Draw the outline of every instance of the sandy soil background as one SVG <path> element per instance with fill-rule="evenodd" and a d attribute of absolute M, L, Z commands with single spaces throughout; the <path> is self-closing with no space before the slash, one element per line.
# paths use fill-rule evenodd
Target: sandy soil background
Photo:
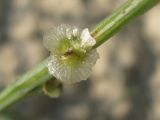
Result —
<path fill-rule="evenodd" d="M 98 48 L 100 59 L 98 60 L 91 78 L 78 84 L 69 86 L 64 86 L 63 91 L 60 97 L 56 99 L 51 99 L 46 96 L 38 94 L 26 98 L 12 107 L 3 114 L 0 115 L 0 120 L 160 120 L 160 13 L 160 4 L 144 15 L 135 20 L 128 25 L 121 31 L 104 44 Z M 82 28 L 87 27 L 91 30 L 97 23 L 110 14 L 126 0 L 33 0 L 1 0 L 0 3 L 0 70 L 0 87 L 1 89 L 11 83 L 28 70 L 48 56 L 49 54 L 42 44 L 43 34 L 48 28 L 64 23 L 80 26 Z"/>

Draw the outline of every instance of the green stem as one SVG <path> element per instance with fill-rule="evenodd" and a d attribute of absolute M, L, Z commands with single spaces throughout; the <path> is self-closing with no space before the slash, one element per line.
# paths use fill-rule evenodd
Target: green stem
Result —
<path fill-rule="evenodd" d="M 116 33 L 126 24 L 133 19 L 147 11 L 147 10 L 151 8 L 159 2 L 160 0 L 128 0 L 128 1 L 121 6 L 121 7 L 108 17 L 107 17 L 101 22 L 97 26 L 91 33 L 94 38 L 95 38 L 97 42 L 94 48 L 96 48 L 103 43 L 108 39 L 114 35 Z"/>
<path fill-rule="evenodd" d="M 48 74 L 48 69 L 47 69 L 45 64 L 47 64 L 47 60 L 45 60 L 40 64 L 38 65 L 34 68 L 24 75 L 18 80 L 16 81 L 5 89 L 0 95 L 0 111 L 1 111 L 6 108 L 13 104 L 17 101 L 29 94 L 30 92 L 36 88 L 44 83 L 51 78 L 51 75 Z"/>
<path fill-rule="evenodd" d="M 93 47 L 95 48 L 102 44 L 103 43 L 109 38 L 115 34 L 118 30 L 131 20 L 141 14 L 145 12 L 150 8 L 157 4 L 160 0 L 129 0 L 125 3 L 116 11 L 109 17 L 108 17 L 97 26 L 91 33 L 92 35 L 97 41 L 96 45 Z M 47 63 L 47 59 L 27 73 L 18 80 L 16 81 L 5 89 L 0 95 L 0 111 L 4 110 L 5 109 L 27 95 L 31 92 L 36 88 L 43 84 L 47 81 L 51 79 L 52 77 L 53 76 L 49 75 L 48 71 L 45 65 Z"/>

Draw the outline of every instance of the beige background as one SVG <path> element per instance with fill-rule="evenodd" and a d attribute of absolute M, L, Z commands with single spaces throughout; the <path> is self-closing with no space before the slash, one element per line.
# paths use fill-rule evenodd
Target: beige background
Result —
<path fill-rule="evenodd" d="M 160 120 L 160 13 L 160 4 L 151 10 L 146 14 L 133 21 L 117 34 L 108 41 L 98 48 L 100 58 L 94 68 L 91 78 L 88 80 L 72 86 L 64 86 L 62 94 L 58 99 L 51 99 L 46 96 L 37 94 L 37 95 L 29 97 L 10 108 L 6 113 L 0 115 L 2 120 L 73 120 Z M 106 16 L 110 14 L 126 0 L 11 0 L 1 0 L 0 3 L 0 51 L 0 87 L 1 89 L 12 82 L 17 78 L 49 55 L 48 51 L 42 46 L 43 33 L 49 28 L 64 23 L 80 26 L 82 28 L 87 27 L 91 29 Z"/>

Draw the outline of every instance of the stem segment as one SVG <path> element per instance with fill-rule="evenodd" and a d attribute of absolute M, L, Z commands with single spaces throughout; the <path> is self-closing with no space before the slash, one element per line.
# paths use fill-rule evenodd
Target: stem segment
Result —
<path fill-rule="evenodd" d="M 47 69 L 45 64 L 47 63 L 47 60 L 44 61 L 40 64 L 24 75 L 18 80 L 16 81 L 5 89 L 0 95 L 0 111 L 1 111 L 6 108 L 13 104 L 17 101 L 29 94 L 30 92 L 36 88 L 44 83 L 52 77 L 52 76 L 48 74 L 48 69 Z"/>
<path fill-rule="evenodd" d="M 157 4 L 160 0 L 129 0 L 125 3 L 116 11 L 110 16 L 103 20 L 91 33 L 92 35 L 97 41 L 96 45 L 93 47 L 96 48 L 103 43 L 117 32 L 127 23 L 134 18 L 135 18 L 145 12 L 152 7 Z M 5 89 L 0 95 L 0 111 L 4 110 L 6 108 L 27 95 L 36 88 L 43 84 L 47 81 L 51 79 L 52 77 L 53 76 L 49 75 L 48 70 L 45 65 L 47 63 L 47 59 L 30 71 L 23 76 Z"/>
<path fill-rule="evenodd" d="M 103 43 L 108 39 L 114 35 L 116 33 L 126 24 L 130 21 L 137 17 L 138 16 L 144 13 L 155 5 L 159 2 L 160 2 L 160 0 L 128 0 L 128 1 L 121 6 L 121 7 L 108 17 L 107 17 L 101 22 L 97 26 L 91 33 L 94 38 L 95 38 L 97 42 L 94 48 L 96 48 Z"/>

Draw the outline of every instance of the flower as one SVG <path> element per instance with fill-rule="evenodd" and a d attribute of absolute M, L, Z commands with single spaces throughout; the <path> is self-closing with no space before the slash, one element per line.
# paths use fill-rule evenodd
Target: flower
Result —
<path fill-rule="evenodd" d="M 96 43 L 95 39 L 90 35 L 88 28 L 83 29 L 82 31 L 76 27 L 75 26 L 65 25 L 64 24 L 55 28 L 51 28 L 44 36 L 44 45 L 51 53 L 50 57 L 49 57 L 47 66 L 50 74 L 52 74 L 54 77 L 62 82 L 67 83 L 73 83 L 78 82 L 82 80 L 86 80 L 90 75 L 92 70 L 92 68 L 95 64 L 99 56 L 96 50 L 97 49 L 92 49 L 92 48 Z"/>

